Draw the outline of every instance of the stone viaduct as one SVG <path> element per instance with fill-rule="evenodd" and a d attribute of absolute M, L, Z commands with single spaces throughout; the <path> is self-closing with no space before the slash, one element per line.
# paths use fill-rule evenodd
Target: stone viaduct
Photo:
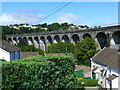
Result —
<path fill-rule="evenodd" d="M 117 44 L 120 44 L 120 25 L 116 25 L 118 26 L 113 26 L 98 28 L 87 29 L 83 30 L 67 31 L 50 32 L 45 32 L 47 33 L 43 32 L 35 33 L 17 34 L 11 35 L 6 35 L 6 40 L 10 42 L 11 44 L 15 44 L 19 43 L 19 40 L 22 39 L 26 39 L 28 43 L 28 45 L 33 45 L 37 48 L 40 48 L 44 50 L 45 51 L 48 45 L 52 44 L 50 43 L 64 42 L 69 41 L 67 42 L 74 43 L 74 44 L 78 41 L 80 41 L 86 37 L 90 37 L 94 39 L 98 45 L 98 48 L 101 49 L 105 47 L 106 43 L 109 43 L 110 46 Z"/>

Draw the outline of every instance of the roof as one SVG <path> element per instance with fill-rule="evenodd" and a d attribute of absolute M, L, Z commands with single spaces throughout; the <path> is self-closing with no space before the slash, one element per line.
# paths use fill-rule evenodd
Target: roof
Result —
<path fill-rule="evenodd" d="M 106 65 L 111 68 L 115 69 L 120 70 L 120 63 L 117 62 L 120 62 L 120 55 L 119 51 L 118 53 L 119 49 L 109 48 L 105 48 L 102 50 L 92 58 L 92 60 L 98 62 L 98 63 Z"/>
<path fill-rule="evenodd" d="M 27 58 L 28 57 L 35 56 L 39 55 L 39 52 L 22 52 L 22 58 Z"/>
<path fill-rule="evenodd" d="M 20 51 L 21 50 L 17 47 L 11 44 L 6 41 L 3 40 L 3 41 L 0 41 L 0 44 L 2 42 L 2 45 L 0 47 L 5 50 L 11 53 L 12 52 L 16 51 Z"/>
<path fill-rule="evenodd" d="M 119 76 L 117 76 L 113 74 L 107 78 L 106 79 L 110 81 L 113 80 L 118 77 Z"/>

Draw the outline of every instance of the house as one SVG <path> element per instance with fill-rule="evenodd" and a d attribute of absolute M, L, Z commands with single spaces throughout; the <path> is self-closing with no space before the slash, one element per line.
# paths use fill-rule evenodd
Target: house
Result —
<path fill-rule="evenodd" d="M 5 59 L 7 61 L 11 61 L 16 59 L 20 59 L 21 57 L 21 53 L 20 49 L 15 46 L 11 44 L 6 41 L 2 40 L 4 41 L 0 41 L 0 43 L 2 43 L 0 46 L 0 59 Z"/>
<path fill-rule="evenodd" d="M 70 31 L 73 30 L 82 30 L 90 28 L 87 26 L 69 26 L 68 30 Z"/>
<path fill-rule="evenodd" d="M 109 48 L 107 48 L 107 47 L 102 50 L 95 55 L 91 60 L 91 73 L 92 73 L 91 75 L 93 79 L 98 79 L 98 84 L 102 85 L 103 88 L 108 88 L 106 89 L 112 90 L 114 88 L 116 90 L 120 90 L 120 79 L 119 81 L 120 77 L 120 45 L 115 45 Z"/>

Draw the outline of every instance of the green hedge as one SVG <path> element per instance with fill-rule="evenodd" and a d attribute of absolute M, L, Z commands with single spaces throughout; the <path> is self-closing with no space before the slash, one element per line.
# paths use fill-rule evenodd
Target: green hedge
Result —
<path fill-rule="evenodd" d="M 17 89 L 24 88 L 74 88 L 76 84 L 76 76 L 74 72 L 74 67 L 73 58 L 69 56 L 63 56 L 55 55 L 53 56 L 37 56 L 24 59 L 12 61 L 13 62 L 3 62 L 2 69 L 3 67 L 3 78 L 2 87 L 3 89 L 8 88 L 13 88 L 11 89 L 19 88 Z"/>
<path fill-rule="evenodd" d="M 4 62 L 8 62 L 4 59 L 0 59 L 0 61 Z"/>

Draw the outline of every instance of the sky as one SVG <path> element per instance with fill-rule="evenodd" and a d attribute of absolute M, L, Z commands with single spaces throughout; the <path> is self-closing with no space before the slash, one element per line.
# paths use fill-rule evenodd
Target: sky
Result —
<path fill-rule="evenodd" d="M 78 25 L 98 26 L 105 26 L 113 24 L 118 23 L 118 2 L 70 2 L 72 3 L 66 2 L 2 2 L 2 13 L 0 13 L 0 25 L 21 24 L 19 23 L 37 24 L 41 24 L 46 23 L 50 24 L 55 22 L 62 23 L 66 22 L 71 23 Z M 60 9 L 61 8 L 63 9 Z"/>

